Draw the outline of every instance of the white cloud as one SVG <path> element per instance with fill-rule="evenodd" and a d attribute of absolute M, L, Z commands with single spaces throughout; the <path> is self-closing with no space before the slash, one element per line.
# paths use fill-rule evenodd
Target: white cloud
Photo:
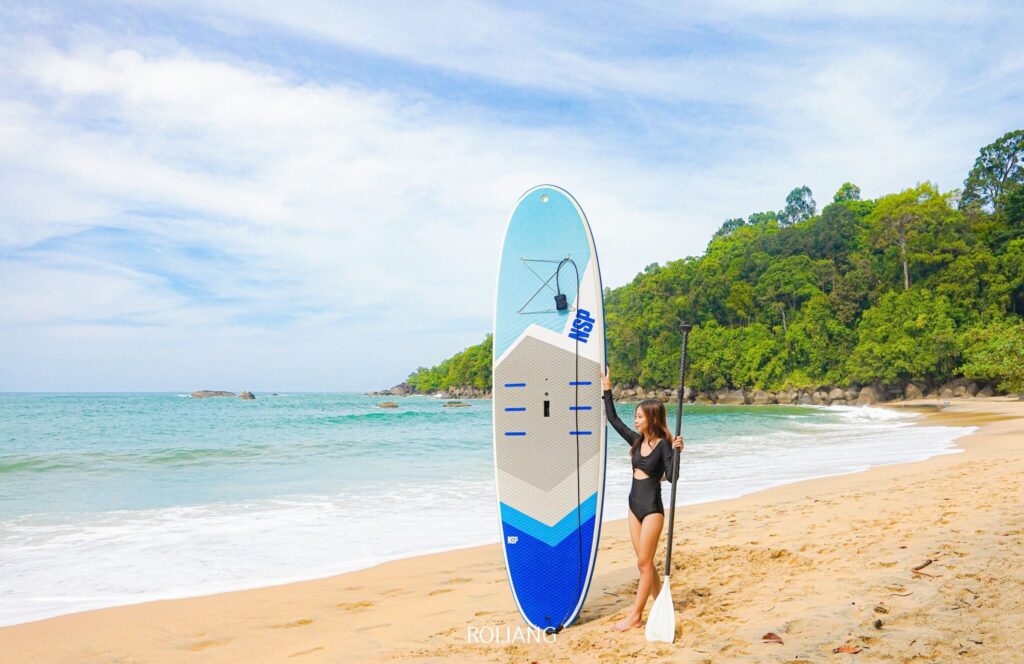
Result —
<path fill-rule="evenodd" d="M 0 51 L 0 168 L 6 189 L 0 221 L 0 247 L 12 256 L 43 240 L 97 228 L 123 229 L 126 239 L 113 248 L 102 235 L 85 248 L 72 239 L 22 256 L 4 267 L 0 297 L 8 351 L 18 349 L 17 372 L 0 380 L 0 389 L 103 387 L 82 370 L 69 383 L 37 381 L 50 357 L 88 336 L 92 356 L 116 355 L 141 329 L 102 321 L 146 324 L 145 337 L 175 351 L 176 372 L 128 370 L 104 372 L 108 387 L 182 387 L 190 372 L 230 375 L 246 363 L 239 339 L 267 362 L 263 387 L 356 388 L 388 383 L 479 339 L 490 325 L 495 263 L 506 216 L 521 192 L 540 182 L 556 182 L 573 192 L 591 217 L 608 285 L 619 286 L 649 263 L 699 253 L 722 219 L 780 207 L 789 188 L 809 183 L 821 204 L 848 178 L 876 196 L 931 178 L 947 188 L 958 185 L 979 147 L 1002 133 L 1020 95 L 1019 57 L 977 46 L 972 93 L 990 102 L 980 109 L 962 96 L 965 75 L 951 56 L 935 59 L 921 44 L 848 39 L 842 29 L 808 28 L 806 42 L 787 51 L 795 30 L 780 30 L 758 47 L 705 53 L 697 47 L 701 26 L 752 34 L 768 20 L 707 5 L 680 16 L 642 7 L 622 28 L 631 48 L 615 53 L 622 35 L 592 30 L 600 15 L 582 27 L 555 15 L 469 4 L 392 11 L 307 1 L 301 11 L 267 3 L 191 5 L 205 20 L 239 35 L 269 24 L 425 68 L 558 95 L 607 110 L 602 124 L 505 116 L 499 98 L 493 108 L 382 81 L 372 89 L 341 80 L 313 80 L 294 71 L 145 34 L 132 39 L 82 27 L 83 39 L 50 40 L 35 33 Z M 644 49 L 644 39 L 676 31 L 682 47 L 677 50 Z M 890 10 L 880 6 L 850 18 L 880 20 Z M 184 278 L 207 292 L 195 295 L 176 282 Z M 810 23 L 827 19 L 819 10 L 803 16 Z M 804 13 L 806 7 L 783 3 L 785 13 Z M 148 254 L 133 261 L 134 243 Z M 154 362 L 139 350 L 135 362 Z"/>

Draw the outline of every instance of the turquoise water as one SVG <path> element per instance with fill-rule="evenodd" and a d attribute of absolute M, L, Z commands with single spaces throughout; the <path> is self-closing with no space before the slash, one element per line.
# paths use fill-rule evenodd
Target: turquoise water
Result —
<path fill-rule="evenodd" d="M 177 394 L 3 394 L 0 402 L 0 624 L 10 624 L 82 609 L 221 591 L 324 576 L 418 553 L 496 541 L 498 536 L 491 445 L 491 402 L 471 400 L 469 408 L 444 408 L 441 401 L 425 397 L 403 398 L 395 411 L 376 408 L 382 397 L 338 393 L 258 395 L 254 402 L 227 398 L 193 399 Z M 687 443 L 678 502 L 682 504 L 730 497 L 780 484 L 956 451 L 952 441 L 967 429 L 914 426 L 913 416 L 880 409 L 792 407 L 692 407 L 687 407 L 684 429 Z M 626 444 L 611 430 L 604 519 L 625 518 L 630 474 Z M 620 415 L 629 423 L 633 409 L 621 404 Z"/>

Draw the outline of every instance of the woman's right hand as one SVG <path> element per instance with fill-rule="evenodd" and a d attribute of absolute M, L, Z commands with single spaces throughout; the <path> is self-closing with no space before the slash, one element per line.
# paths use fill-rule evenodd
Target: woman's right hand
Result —
<path fill-rule="evenodd" d="M 603 390 L 612 390 L 612 385 L 609 374 L 609 368 L 605 367 L 604 371 L 601 375 L 601 381 Z"/>

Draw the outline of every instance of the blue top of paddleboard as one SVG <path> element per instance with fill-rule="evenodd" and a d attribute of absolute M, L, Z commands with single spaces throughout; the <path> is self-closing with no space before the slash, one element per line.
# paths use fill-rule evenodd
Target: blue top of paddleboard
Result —
<path fill-rule="evenodd" d="M 497 307 L 497 312 L 515 312 L 530 300 L 531 296 L 543 282 L 523 268 L 522 259 L 532 260 L 571 257 L 582 272 L 590 259 L 590 245 L 578 206 L 566 192 L 555 187 L 541 186 L 529 191 L 518 204 L 509 223 L 501 259 Z M 559 316 L 518 316 L 506 313 L 497 317 L 494 340 L 494 357 L 500 357 L 531 323 L 543 326 L 560 333 L 565 325 L 566 312 Z M 570 304 L 576 299 L 575 274 L 570 270 L 562 269 L 560 285 Z M 552 306 L 549 291 L 544 288 L 531 303 L 539 308 Z M 559 254 L 552 254 L 552 248 L 557 248 Z"/>

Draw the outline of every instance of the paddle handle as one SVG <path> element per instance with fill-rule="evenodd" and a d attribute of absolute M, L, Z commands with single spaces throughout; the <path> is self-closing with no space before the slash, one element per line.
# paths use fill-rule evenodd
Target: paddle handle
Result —
<path fill-rule="evenodd" d="M 666 552 L 665 576 L 670 577 L 676 492 L 679 473 L 680 453 L 679 448 L 673 448 L 671 497 Z M 678 404 L 675 431 L 675 436 L 679 436 L 681 433 L 687 360 L 688 336 L 693 325 L 685 322 L 681 324 L 682 340 L 679 387 L 678 396 Z"/>

